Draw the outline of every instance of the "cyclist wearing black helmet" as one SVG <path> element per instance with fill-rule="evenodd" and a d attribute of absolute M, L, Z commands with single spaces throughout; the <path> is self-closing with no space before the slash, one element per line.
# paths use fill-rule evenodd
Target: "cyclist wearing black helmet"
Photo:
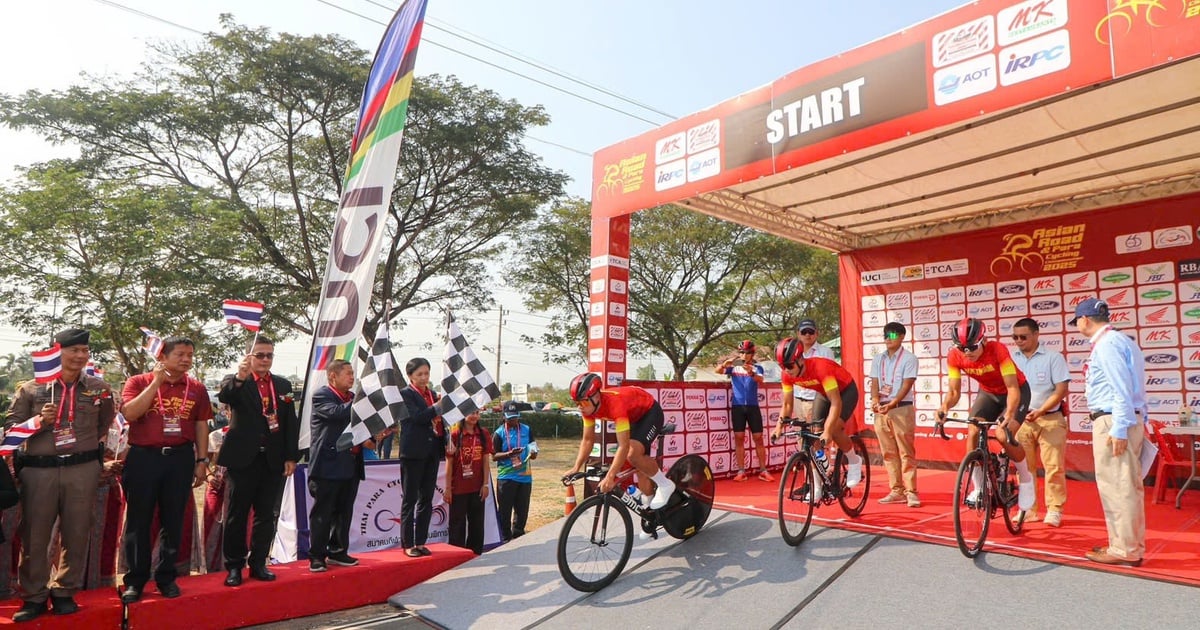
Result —
<path fill-rule="evenodd" d="M 739 469 L 733 481 L 741 482 L 747 480 L 744 440 L 745 432 L 748 424 L 758 459 L 760 470 L 758 477 L 761 481 L 770 482 L 776 481 L 768 470 L 765 446 L 762 439 L 763 421 L 758 401 L 758 385 L 764 381 L 763 367 L 755 362 L 756 346 L 752 340 L 746 339 L 738 347 L 740 362 L 729 358 L 716 368 L 716 373 L 728 376 L 730 380 L 732 397 L 731 416 L 734 438 L 735 454 L 735 465 Z"/>
<path fill-rule="evenodd" d="M 967 374 L 979 384 L 980 390 L 969 412 L 969 416 L 987 421 L 998 421 L 1002 416 L 1005 421 L 995 426 L 1004 433 L 999 441 L 1015 465 L 1018 473 L 1019 487 L 1018 507 L 1022 510 L 1032 509 L 1035 498 L 1034 480 L 1028 468 L 1023 447 L 1009 444 L 1009 436 L 1015 436 L 1028 412 L 1031 393 L 1025 376 L 1015 365 L 1007 348 L 997 340 L 985 340 L 983 321 L 967 317 L 959 322 L 952 331 L 952 347 L 947 358 L 949 390 L 939 410 L 939 419 L 958 402 L 961 396 L 962 374 Z M 979 428 L 968 424 L 968 438 L 964 444 L 968 451 L 976 444 Z M 976 498 L 983 484 L 982 470 L 977 468 L 978 478 L 973 479 L 973 489 L 967 500 Z"/>
<path fill-rule="evenodd" d="M 578 403 L 583 419 L 583 433 L 577 458 L 572 469 L 566 473 L 570 475 L 580 471 L 591 453 L 595 440 L 595 428 L 597 421 L 604 423 L 610 421 L 614 422 L 617 441 L 617 450 L 606 475 L 599 484 L 599 492 L 608 492 L 616 485 L 616 474 L 621 472 L 627 460 L 638 472 L 638 486 L 644 495 L 650 495 L 650 479 L 658 486 L 649 505 L 654 510 L 666 505 L 676 486 L 662 472 L 654 458 L 650 456 L 651 445 L 661 432 L 664 422 L 663 411 L 655 399 L 644 389 L 634 386 L 603 388 L 601 377 L 593 373 L 583 373 L 574 378 L 568 387 L 571 398 Z"/>

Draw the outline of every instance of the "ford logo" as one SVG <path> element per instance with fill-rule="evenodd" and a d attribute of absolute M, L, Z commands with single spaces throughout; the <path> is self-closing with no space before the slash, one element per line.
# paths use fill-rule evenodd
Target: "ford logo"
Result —
<path fill-rule="evenodd" d="M 1187 378 L 1187 382 L 1192 385 L 1200 385 L 1200 375 L 1194 375 Z"/>
<path fill-rule="evenodd" d="M 1155 365 L 1173 363 L 1178 362 L 1178 358 L 1176 355 L 1165 353 L 1158 353 L 1145 356 L 1145 362 L 1151 364 L 1157 364 Z"/>
<path fill-rule="evenodd" d="M 998 291 L 1003 294 L 1014 294 L 1022 292 L 1025 288 L 1021 285 L 1006 285 L 999 287 Z"/>
<path fill-rule="evenodd" d="M 1041 301 L 1031 304 L 1031 308 L 1034 310 L 1053 310 L 1058 309 L 1060 305 L 1058 302 L 1050 300 L 1044 300 L 1046 301 Z"/>

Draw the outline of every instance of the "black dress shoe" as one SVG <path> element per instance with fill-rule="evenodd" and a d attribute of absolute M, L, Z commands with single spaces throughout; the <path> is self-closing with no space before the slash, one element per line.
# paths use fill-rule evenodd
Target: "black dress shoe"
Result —
<path fill-rule="evenodd" d="M 168 583 L 158 584 L 158 590 L 161 595 L 166 598 L 176 598 L 181 596 L 181 589 L 175 581 L 172 581 Z"/>
<path fill-rule="evenodd" d="M 236 569 L 229 569 L 227 577 L 224 581 L 224 585 L 228 587 L 236 587 L 242 585 L 242 573 L 240 568 Z"/>
<path fill-rule="evenodd" d="M 264 581 L 273 581 L 276 579 L 276 575 L 270 571 L 265 567 L 250 567 L 250 577 L 257 580 Z"/>
<path fill-rule="evenodd" d="M 57 615 L 66 615 L 78 612 L 78 606 L 71 596 L 51 596 L 50 600 L 52 604 L 53 613 Z"/>
<path fill-rule="evenodd" d="M 47 611 L 47 604 L 45 601 L 41 602 L 36 602 L 26 601 L 18 611 L 13 616 L 13 622 L 26 622 L 31 621 Z"/>
<path fill-rule="evenodd" d="M 121 601 L 126 604 L 130 604 L 139 601 L 142 595 L 142 589 L 134 586 L 126 586 L 120 596 Z"/>

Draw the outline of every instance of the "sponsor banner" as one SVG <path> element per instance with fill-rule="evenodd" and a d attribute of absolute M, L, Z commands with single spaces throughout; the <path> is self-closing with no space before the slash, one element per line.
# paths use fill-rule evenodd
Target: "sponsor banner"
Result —
<path fill-rule="evenodd" d="M 1176 302 L 1176 285 L 1173 283 L 1164 283 L 1162 284 L 1139 286 L 1137 290 L 1138 296 L 1138 304 L 1142 305 L 1172 303 Z"/>
<path fill-rule="evenodd" d="M 1094 294 L 1098 287 L 1097 280 L 1097 274 L 1093 271 L 1068 274 L 1063 276 L 1063 292 L 1090 291 Z"/>
<path fill-rule="evenodd" d="M 896 322 L 906 326 L 913 323 L 912 316 L 912 311 L 908 309 L 902 309 L 890 310 L 887 311 L 887 318 L 889 322 Z"/>
<path fill-rule="evenodd" d="M 940 360 L 931 358 L 918 358 L 918 375 L 937 375 L 942 373 Z"/>
<path fill-rule="evenodd" d="M 938 298 L 939 304 L 960 304 L 964 302 L 966 298 L 966 293 L 964 287 L 948 287 L 938 290 Z"/>
<path fill-rule="evenodd" d="M 1033 314 L 1060 313 L 1062 309 L 1062 302 L 1058 295 L 1044 295 L 1037 298 L 1031 298 L 1029 302 L 1029 311 Z"/>
<path fill-rule="evenodd" d="M 1153 247 L 1156 249 L 1166 249 L 1176 247 L 1190 246 L 1193 242 L 1192 230 L 1190 225 L 1181 225 L 1161 229 L 1153 231 Z"/>
<path fill-rule="evenodd" d="M 1028 288 L 1025 280 L 1013 280 L 997 284 L 997 294 L 1000 299 L 1007 299 L 1028 296 Z"/>
<path fill-rule="evenodd" d="M 966 288 L 966 298 L 968 302 L 990 301 L 995 299 L 996 295 L 996 288 L 994 283 L 968 285 Z"/>
<path fill-rule="evenodd" d="M 860 283 L 864 286 L 870 286 L 896 283 L 899 279 L 899 271 L 896 267 L 891 269 L 884 269 L 862 272 L 860 275 Z"/>
<path fill-rule="evenodd" d="M 1135 271 L 1133 267 L 1117 267 L 1119 268 L 1102 269 L 1097 272 L 1099 283 L 1101 288 L 1107 288 L 1133 285 Z"/>
<path fill-rule="evenodd" d="M 1110 324 L 1116 328 L 1130 328 L 1134 326 L 1136 322 L 1136 313 L 1135 309 L 1116 309 L 1110 311 Z"/>
<path fill-rule="evenodd" d="M 1064 353 L 1064 336 L 1061 334 L 1039 334 L 1039 346 L 1049 352 L 1060 354 Z"/>
<path fill-rule="evenodd" d="M 1150 392 L 1179 391 L 1183 385 L 1183 377 L 1181 372 L 1177 371 L 1172 371 L 1148 370 L 1145 374 L 1145 389 Z"/>
<path fill-rule="evenodd" d="M 1143 307 L 1138 308 L 1138 326 L 1157 326 L 1170 325 L 1178 323 L 1176 306 L 1170 304 L 1166 305 Z"/>
<path fill-rule="evenodd" d="M 911 307 L 911 294 L 906 292 L 900 292 L 896 293 L 889 293 L 886 297 L 886 308 L 890 310 L 893 309 L 907 309 Z"/>
<path fill-rule="evenodd" d="M 1119 235 L 1115 237 L 1115 249 L 1117 254 L 1128 254 L 1147 251 L 1151 250 L 1152 237 L 1149 232 L 1134 233 Z"/>
<path fill-rule="evenodd" d="M 1125 287 L 1123 288 L 1100 291 L 1098 297 L 1107 303 L 1110 309 L 1127 308 L 1135 306 L 1137 299 L 1137 289 L 1134 287 Z"/>
<path fill-rule="evenodd" d="M 1184 372 L 1185 389 L 1192 391 L 1200 391 L 1200 370 L 1189 370 Z"/>
<path fill-rule="evenodd" d="M 928 290 L 915 291 L 911 292 L 912 300 L 912 305 L 914 308 L 919 307 L 933 306 L 937 305 L 937 291 L 932 289 Z"/>
<path fill-rule="evenodd" d="M 862 311 L 877 311 L 884 310 L 886 306 L 886 301 L 884 296 L 880 295 L 862 296 Z"/>
<path fill-rule="evenodd" d="M 721 435 L 729 436 L 726 432 L 731 429 L 729 411 L 723 409 L 721 410 L 712 410 L 708 412 L 708 430 L 721 432 Z M 717 451 L 722 444 L 714 440 L 710 439 L 710 446 Z M 731 446 L 725 442 L 724 446 Z"/>
<path fill-rule="evenodd" d="M 997 314 L 1002 318 L 1009 317 L 1021 317 L 1025 316 L 1030 312 L 1029 301 L 1025 299 L 1016 299 L 1014 300 L 1001 300 L 998 304 Z"/>
<path fill-rule="evenodd" d="M 1193 302 L 1200 301 L 1200 281 L 1182 281 L 1177 286 L 1177 294 L 1180 300 L 1184 302 Z"/>
<path fill-rule="evenodd" d="M 1060 333 L 1064 332 L 1064 317 L 1060 314 L 1033 314 L 1032 316 L 1038 324 L 1040 333 Z"/>
<path fill-rule="evenodd" d="M 1143 359 L 1148 369 L 1178 367 L 1182 365 L 1182 355 L 1180 350 L 1176 348 L 1165 348 L 1161 349 L 1148 349 L 1143 351 Z"/>
<path fill-rule="evenodd" d="M 993 54 L 987 54 L 934 72 L 933 81 L 935 87 L 934 100 L 936 105 L 941 106 L 990 92 L 997 87 L 997 76 L 996 59 Z"/>
<path fill-rule="evenodd" d="M 931 39 L 932 63 L 936 69 L 989 52 L 995 47 L 995 29 L 993 17 L 989 14 L 955 26 L 935 34 Z"/>
<path fill-rule="evenodd" d="M 967 313 L 969 317 L 980 319 L 991 319 L 997 317 L 997 307 L 995 302 L 987 302 L 983 303 L 969 303 L 967 306 Z"/>
<path fill-rule="evenodd" d="M 872 311 L 874 312 L 866 312 L 862 314 L 862 326 L 866 329 L 881 327 L 887 323 L 887 316 L 886 312 Z"/>
<path fill-rule="evenodd" d="M 1181 260 L 1177 262 L 1177 275 L 1180 280 L 1193 279 L 1200 279 L 1200 259 L 1190 259 L 1186 260 Z"/>
<path fill-rule="evenodd" d="M 1138 330 L 1138 336 L 1137 341 L 1142 348 L 1155 348 L 1174 347 L 1179 345 L 1179 329 L 1172 327 L 1161 327 L 1159 328 L 1143 328 Z"/>
<path fill-rule="evenodd" d="M 711 410 L 727 410 L 730 404 L 728 389 L 721 388 L 706 388 L 707 402 L 707 407 Z"/>
<path fill-rule="evenodd" d="M 1179 305 L 1179 321 L 1184 324 L 1189 324 L 1200 323 L 1200 302 L 1190 302 Z"/>
<path fill-rule="evenodd" d="M 1182 345 L 1189 348 L 1196 347 L 1200 347 L 1200 325 L 1184 325 L 1179 329 L 1182 340 Z"/>
<path fill-rule="evenodd" d="M 700 388 L 693 388 L 689 387 L 683 391 L 684 401 L 684 410 L 706 409 L 709 407 L 705 390 Z"/>
<path fill-rule="evenodd" d="M 1168 282 L 1175 280 L 1174 272 L 1175 268 L 1174 264 L 1170 261 L 1139 265 L 1136 267 L 1135 276 L 1136 280 L 1139 285 Z"/>
<path fill-rule="evenodd" d="M 1001 86 L 1010 86 L 1068 69 L 1072 62 L 1070 35 L 1065 28 L 1052 33 L 1002 49 L 999 54 L 1000 66 L 999 79 Z"/>
<path fill-rule="evenodd" d="M 966 309 L 964 305 L 946 305 L 939 307 L 938 312 L 939 319 L 943 322 L 956 322 L 962 319 L 966 316 Z"/>
<path fill-rule="evenodd" d="M 1069 16 L 1067 0 L 1029 0 L 1001 9 L 997 15 L 997 41 L 1000 46 L 1006 46 L 1059 29 L 1067 25 Z"/>
<path fill-rule="evenodd" d="M 927 341 L 939 339 L 939 327 L 935 324 L 927 324 L 923 325 L 914 325 L 912 332 L 914 341 Z"/>
<path fill-rule="evenodd" d="M 1029 281 L 1029 292 L 1030 296 L 1058 295 L 1063 291 L 1061 283 L 1061 278 L 1058 276 L 1051 276 L 1047 277 L 1035 278 Z"/>

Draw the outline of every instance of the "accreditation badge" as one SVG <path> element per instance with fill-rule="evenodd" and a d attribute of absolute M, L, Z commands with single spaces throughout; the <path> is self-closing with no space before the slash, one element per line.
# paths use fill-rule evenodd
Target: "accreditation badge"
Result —
<path fill-rule="evenodd" d="M 266 416 L 269 431 L 273 433 L 278 432 L 279 428 L 279 422 L 278 424 L 277 414 L 271 413 Z"/>
<path fill-rule="evenodd" d="M 180 436 L 182 433 L 182 428 L 179 416 L 173 417 L 164 417 L 163 422 L 163 434 L 166 436 Z"/>
<path fill-rule="evenodd" d="M 54 429 L 55 443 L 56 448 L 61 448 L 73 446 L 76 442 L 76 436 L 72 425 L 66 425 L 68 426 L 60 427 Z"/>

